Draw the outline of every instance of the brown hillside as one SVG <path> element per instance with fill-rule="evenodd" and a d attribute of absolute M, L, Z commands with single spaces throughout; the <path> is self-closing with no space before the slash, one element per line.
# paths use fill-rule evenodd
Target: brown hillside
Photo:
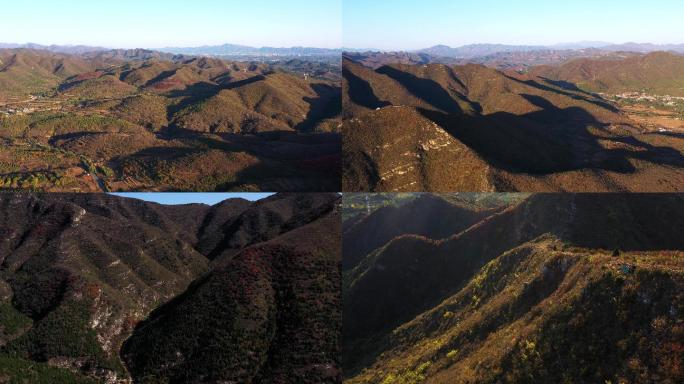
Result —
<path fill-rule="evenodd" d="M 33 92 L 45 92 L 57 86 L 66 78 L 80 74 L 94 71 L 100 64 L 67 55 L 23 49 L 13 49 L 11 50 L 0 50 L 0 97 L 24 95 Z"/>
<path fill-rule="evenodd" d="M 4 140 L 0 149 L 0 189 L 26 189 L 46 191 L 128 191 L 133 190 L 188 191 L 266 190 L 273 191 L 339 191 L 341 166 L 341 91 L 338 79 L 332 72 L 317 76 L 316 68 L 326 65 L 301 61 L 269 64 L 226 61 L 213 58 L 176 56 L 147 50 L 101 51 L 77 55 L 58 54 L 37 50 L 4 50 L 0 51 L 0 137 Z"/>
<path fill-rule="evenodd" d="M 643 191 L 676 191 L 682 178 L 684 143 L 678 135 L 662 129 L 656 132 L 626 114 L 618 105 L 599 96 L 551 79 L 507 73 L 475 64 L 449 67 L 442 65 L 386 65 L 372 70 L 346 59 L 343 67 L 345 124 L 343 189 L 350 191 L 491 191 L 609 191 L 620 190 Z M 432 126 L 435 133 L 425 140 L 423 131 Z M 435 146 L 425 145 L 425 141 L 439 143 Z M 434 157 L 441 158 L 437 166 Z"/>
<path fill-rule="evenodd" d="M 574 60 L 559 66 L 545 66 L 533 67 L 529 73 L 529 77 L 544 77 L 552 80 L 569 82 L 587 91 L 612 93 L 633 92 L 640 92 L 644 91 L 650 94 L 667 94 L 675 96 L 684 96 L 684 56 L 663 52 L 654 52 L 646 55 L 632 57 L 621 60 L 600 60 L 582 59 Z"/>

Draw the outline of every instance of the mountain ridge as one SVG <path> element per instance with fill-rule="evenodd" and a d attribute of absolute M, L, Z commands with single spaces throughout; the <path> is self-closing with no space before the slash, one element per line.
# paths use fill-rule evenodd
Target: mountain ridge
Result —
<path fill-rule="evenodd" d="M 674 383 L 682 374 L 671 362 L 649 358 L 654 352 L 662 358 L 673 351 L 672 361 L 681 361 L 677 343 L 669 344 L 668 338 L 682 336 L 676 319 L 682 304 L 677 288 L 684 284 L 681 256 L 684 245 L 670 222 L 684 207 L 684 200 L 676 194 L 534 194 L 452 236 L 436 240 L 406 231 L 370 253 L 351 270 L 344 271 L 343 290 L 343 362 L 346 383 L 399 383 L 416 378 L 425 383 L 468 382 L 517 382 L 521 380 L 568 381 L 612 380 L 627 377 L 636 382 L 655 380 Z M 611 361 L 586 360 L 605 339 L 612 345 L 623 339 L 630 346 L 599 352 Z M 637 349 L 635 340 L 646 334 L 664 344 L 649 344 Z M 645 377 L 628 367 L 629 358 L 640 359 Z M 662 333 L 650 334 L 649 328 L 655 319 L 663 323 Z M 596 343 L 589 338 L 576 339 L 581 329 L 598 337 Z M 529 360 L 531 349 L 537 352 L 540 360 Z M 587 314 L 592 320 L 582 321 L 580 313 Z M 610 300 L 613 296 L 619 304 L 617 309 Z M 587 364 L 593 364 L 591 371 L 582 370 Z M 647 227 L 650 231 L 635 239 Z M 560 371 L 554 360 L 566 368 Z M 636 320 L 619 314 L 630 313 Z M 659 220 L 662 213 L 670 218 Z M 345 248 L 343 258 L 350 257 Z"/>
<path fill-rule="evenodd" d="M 682 163 L 677 102 L 678 75 L 684 64 L 684 57 L 658 52 L 619 60 L 599 59 L 576 59 L 560 66 L 533 66 L 524 71 L 495 69 L 479 64 L 452 65 L 408 63 L 388 64 L 380 62 L 374 69 L 345 56 L 343 64 L 344 125 L 343 130 L 343 187 L 349 191 L 439 192 L 460 191 L 563 191 L 587 192 L 631 190 L 637 192 L 678 191 L 677 185 L 664 183 L 665 178 L 655 176 L 662 172 L 680 180 Z M 671 116 L 670 129 L 660 125 L 660 116 Z M 624 73 L 641 74 L 624 77 Z M 655 113 L 656 106 L 664 111 Z M 641 99 L 650 101 L 638 104 Z"/>

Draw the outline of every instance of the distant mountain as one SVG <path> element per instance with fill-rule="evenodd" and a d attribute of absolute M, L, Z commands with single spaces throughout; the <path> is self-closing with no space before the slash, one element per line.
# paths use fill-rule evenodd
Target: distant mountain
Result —
<path fill-rule="evenodd" d="M 214 46 L 206 45 L 195 47 L 168 47 L 157 49 L 144 48 L 126 49 L 114 49 L 94 46 L 80 45 L 44 45 L 32 43 L 21 44 L 11 43 L 0 43 L 0 49 L 15 49 L 20 48 L 41 50 L 45 50 L 57 53 L 75 54 L 77 55 L 88 53 L 101 51 L 122 52 L 138 52 L 143 51 L 152 52 L 154 51 L 175 54 L 204 56 L 285 56 L 289 57 L 296 56 L 339 56 L 343 51 L 343 49 L 336 49 L 309 47 L 254 47 L 234 44 L 212 45 Z"/>
<path fill-rule="evenodd" d="M 345 51 L 342 58 L 347 58 L 364 65 L 375 69 L 387 64 L 406 64 L 410 65 L 417 64 L 428 64 L 437 62 L 448 65 L 461 63 L 460 59 L 451 58 L 439 56 L 435 56 L 427 53 L 403 52 L 379 52 L 367 51 L 359 52 Z"/>
<path fill-rule="evenodd" d="M 639 53 L 631 52 L 611 51 L 594 48 L 583 48 L 581 49 L 547 49 L 528 51 L 504 52 L 498 52 L 493 54 L 467 59 L 460 59 L 461 63 L 476 63 L 499 69 L 515 69 L 521 71 L 525 71 L 530 67 L 547 64 L 550 65 L 555 65 L 581 58 L 590 59 L 622 59 L 628 57 L 642 55 Z M 447 62 L 443 59 L 436 59 L 440 62 Z"/>
<path fill-rule="evenodd" d="M 560 49 L 577 49 L 596 48 L 600 48 L 612 45 L 612 43 L 599 41 L 582 41 L 578 42 L 560 43 L 549 46 L 549 48 Z"/>
<path fill-rule="evenodd" d="M 187 58 L 181 55 L 151 50 L 138 48 L 136 49 L 120 49 L 102 50 L 85 52 L 81 55 L 87 58 L 95 58 L 109 60 L 148 60 L 152 59 L 165 60 L 182 60 Z"/>
<path fill-rule="evenodd" d="M 547 49 L 543 46 L 535 46 L 492 44 L 472 44 L 454 48 L 444 45 L 438 45 L 417 51 L 420 53 L 427 53 L 432 55 L 459 58 L 469 58 L 488 55 L 500 52 L 521 52 Z"/>
<path fill-rule="evenodd" d="M 416 53 L 425 53 L 436 56 L 440 56 L 454 58 L 472 58 L 485 56 L 499 53 L 544 51 L 551 50 L 557 51 L 562 50 L 579 50 L 592 48 L 614 52 L 621 51 L 645 53 L 657 51 L 671 51 L 684 53 L 684 44 L 665 44 L 661 45 L 648 43 L 644 44 L 630 42 L 622 44 L 614 44 L 602 42 L 578 42 L 576 43 L 563 43 L 545 46 L 543 45 L 515 45 L 493 44 L 472 44 L 453 48 L 445 45 L 438 45 L 428 48 L 417 50 Z"/>
<path fill-rule="evenodd" d="M 646 53 L 658 51 L 671 51 L 680 53 L 684 53 L 684 44 L 668 44 L 662 45 L 646 43 L 645 44 L 629 42 L 628 43 L 611 45 L 602 47 L 602 49 L 613 51 L 622 51 L 635 52 Z"/>
<path fill-rule="evenodd" d="M 466 49 L 439 46 L 424 50 L 413 52 L 345 51 L 343 55 L 374 69 L 387 64 L 430 64 L 461 65 L 469 63 L 476 63 L 499 69 L 514 69 L 523 70 L 528 67 L 538 65 L 563 63 L 576 58 L 623 58 L 642 54 L 638 52 L 625 52 L 618 49 L 610 50 L 595 48 L 583 48 L 571 49 L 547 47 L 519 47 L 498 45 L 487 48 L 473 47 Z"/>
<path fill-rule="evenodd" d="M 91 46 L 81 45 L 44 45 L 32 43 L 21 44 L 5 43 L 0 43 L 0 49 L 13 49 L 20 48 L 33 49 L 46 50 L 52 52 L 58 53 L 75 54 L 81 54 L 89 52 L 99 51 L 106 50 L 107 48 Z"/>
<path fill-rule="evenodd" d="M 343 56 L 375 69 L 388 64 L 429 64 L 462 65 L 470 63 L 480 64 L 499 69 L 511 69 L 524 70 L 531 66 L 547 64 L 556 64 L 563 63 L 576 58 L 622 58 L 639 55 L 641 53 L 631 52 L 611 51 L 593 48 L 585 48 L 581 49 L 544 49 L 495 52 L 480 56 L 464 57 L 447 56 L 422 52 L 375 52 L 371 51 L 359 52 L 344 52 Z M 436 54 L 441 52 L 437 49 Z M 442 53 L 447 53 L 445 49 Z"/>
<path fill-rule="evenodd" d="M 327 56 L 340 55 L 343 49 L 334 49 L 307 47 L 287 47 L 283 48 L 269 47 L 263 47 L 259 48 L 241 45 L 229 44 L 223 44 L 223 45 L 193 47 L 168 47 L 159 49 L 160 51 L 178 54 L 201 55 L 232 56 Z"/>
<path fill-rule="evenodd" d="M 341 49 L 345 52 L 380 52 L 384 50 L 373 48 L 352 48 L 344 47 Z"/>

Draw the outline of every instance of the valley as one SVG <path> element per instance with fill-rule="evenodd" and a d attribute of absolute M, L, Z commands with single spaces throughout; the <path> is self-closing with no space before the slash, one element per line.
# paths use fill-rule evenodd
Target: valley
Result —
<path fill-rule="evenodd" d="M 263 191 L 339 191 L 340 153 L 340 100 L 339 75 L 333 61 L 283 60 L 267 64 L 258 62 L 233 62 L 213 58 L 176 55 L 145 50 L 97 51 L 75 55 L 28 49 L 0 49 L 0 137 L 4 144 L 0 153 L 0 186 L 5 189 L 77 192 L 151 190 L 156 191 Z"/>
<path fill-rule="evenodd" d="M 580 383 L 679 383 L 684 377 L 681 365 L 684 358 L 682 321 L 684 277 L 684 243 L 681 236 L 683 197 L 677 194 L 421 194 L 378 209 L 351 214 L 343 221 L 343 362 L 345 383 Z M 343 197 L 343 211 L 359 199 L 355 194 L 350 201 Z"/>

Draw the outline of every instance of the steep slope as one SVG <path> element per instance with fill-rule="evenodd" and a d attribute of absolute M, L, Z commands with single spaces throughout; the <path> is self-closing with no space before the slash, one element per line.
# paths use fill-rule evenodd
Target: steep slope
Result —
<path fill-rule="evenodd" d="M 171 383 L 229 381 L 243 382 L 336 383 L 340 373 L 336 368 L 339 357 L 336 328 L 330 325 L 339 322 L 339 236 L 339 215 L 330 211 L 323 219 L 295 230 L 283 237 L 246 249 L 227 262 L 223 263 L 177 299 L 153 313 L 149 320 L 141 324 L 126 345 L 123 352 L 133 376 L 150 380 L 165 378 Z"/>
<path fill-rule="evenodd" d="M 678 195 L 601 194 L 589 195 L 540 194 L 533 196 L 502 211 L 495 213 L 467 229 L 441 241 L 410 234 L 400 235 L 370 253 L 352 270 L 345 272 L 343 293 L 343 330 L 345 366 L 351 376 L 358 374 L 361 367 L 368 367 L 388 346 L 388 338 L 395 338 L 398 327 L 456 294 L 468 284 L 485 265 L 509 250 L 547 234 L 557 237 L 565 249 L 582 248 L 588 253 L 609 254 L 611 249 L 627 250 L 634 253 L 684 249 L 684 245 L 677 229 L 682 224 L 681 213 L 684 209 L 684 200 Z M 344 242 L 353 242 L 353 238 L 345 236 Z M 348 257 L 346 248 L 344 258 Z"/>
<path fill-rule="evenodd" d="M 484 191 L 495 190 L 489 175 L 489 166 L 481 157 L 415 108 L 391 106 L 356 117 L 345 121 L 342 129 L 343 141 L 342 146 L 343 160 L 342 175 L 343 191 L 381 191 L 392 192 L 415 191 Z"/>
<path fill-rule="evenodd" d="M 543 236 L 504 253 L 486 265 L 457 293 L 398 328 L 388 337 L 385 353 L 369 368 L 348 383 L 401 383 L 416 377 L 423 383 L 616 382 L 647 383 L 653 382 L 674 383 L 682 380 L 682 337 L 681 318 L 684 277 L 681 251 L 643 252 L 625 252 L 617 259 L 608 252 L 568 246 L 553 236 Z"/>
<path fill-rule="evenodd" d="M 297 361 L 288 360 L 287 368 L 302 362 L 325 358 L 329 368 L 321 369 L 301 363 L 301 378 L 312 372 L 334 379 L 338 376 L 336 354 L 331 351 L 338 339 L 339 319 L 339 229 L 336 194 L 309 194 L 275 195 L 265 201 L 255 203 L 233 198 L 211 207 L 199 204 L 169 206 L 101 194 L 7 194 L 0 199 L 1 233 L 5 239 L 0 248 L 0 361 L 5 358 L 8 366 L 0 366 L 0 372 L 15 368 L 27 380 L 29 367 L 36 367 L 41 381 L 50 375 L 60 379 L 60 371 L 48 367 L 64 368 L 99 382 L 113 383 L 129 377 L 131 369 L 123 366 L 120 353 L 123 343 L 136 330 L 136 325 L 165 303 L 181 302 L 208 281 L 230 283 L 216 300 L 225 300 L 225 305 L 194 307 L 196 316 L 209 318 L 230 302 L 238 306 L 254 294 L 269 297 L 283 305 L 283 319 L 278 320 L 277 332 L 266 322 L 255 331 L 268 333 L 268 341 L 258 353 L 265 357 L 274 348 L 297 349 Z M 242 355 L 214 355 L 217 362 L 230 357 L 247 362 L 251 352 L 241 348 L 236 339 L 213 337 L 202 339 L 212 326 L 198 327 L 194 322 L 191 327 L 199 332 L 198 344 L 215 339 L 215 346 L 225 353 L 243 351 Z M 304 348 L 281 333 L 305 318 L 316 323 L 308 331 L 317 336 L 317 344 Z M 258 264 L 266 268 L 259 281 L 273 280 L 271 287 L 255 282 L 234 279 Z M 290 290 L 296 286 L 298 312 L 287 312 L 294 307 L 286 303 Z M 140 354 L 125 363 L 138 367 L 143 359 Z M 299 377 L 286 370 L 278 374 L 294 380 Z M 213 288 L 204 288 L 210 296 L 221 292 Z M 325 301 L 314 295 L 314 291 L 327 297 Z M 193 305 L 209 302 L 198 299 Z M 244 324 L 237 322 L 237 333 Z M 307 311 L 319 316 L 317 321 Z M 164 364 L 149 369 L 162 369 Z"/>
<path fill-rule="evenodd" d="M 220 212 L 227 209 L 240 210 L 252 203 L 243 199 L 228 199 L 214 206 L 209 206 L 202 204 L 189 204 L 169 206 L 136 199 L 114 198 L 106 194 L 55 194 L 51 193 L 38 195 L 43 200 L 56 203 L 62 202 L 65 198 L 92 213 L 116 221 L 130 221 L 143 223 L 157 228 L 194 246 L 198 243 L 201 231 L 205 221 L 208 216 L 216 217 L 217 221 L 227 220 Z"/>
<path fill-rule="evenodd" d="M 52 197 L 45 199 L 31 195 L 9 195 L 2 199 L 3 231 L 9 241 L 3 243 L 2 258 L 2 277 L 12 290 L 11 301 L 13 307 L 33 320 L 32 327 L 3 347 L 3 351 L 30 360 L 59 362 L 59 366 L 77 368 L 91 375 L 102 377 L 124 377 L 124 371 L 118 359 L 118 349 L 136 321 L 140 320 L 153 308 L 183 291 L 190 282 L 208 269 L 208 261 L 188 244 L 149 224 L 135 220 L 121 220 L 100 215 L 64 198 Z"/>
<path fill-rule="evenodd" d="M 678 136 L 653 130 L 623 113 L 618 106 L 596 94 L 582 90 L 569 81 L 502 71 L 473 64 L 458 66 L 389 64 L 373 70 L 345 58 L 343 69 L 343 98 L 345 122 L 343 129 L 344 189 L 350 191 L 486 191 L 676 191 L 678 185 L 665 180 L 683 181 L 684 148 Z"/>
<path fill-rule="evenodd" d="M 168 116 L 169 101 L 165 98 L 161 96 L 151 95 L 139 95 L 129 97 L 122 100 L 120 104 L 113 108 L 113 113 L 117 118 L 126 120 L 143 127 L 151 131 L 158 131 L 162 128 L 168 125 Z"/>

